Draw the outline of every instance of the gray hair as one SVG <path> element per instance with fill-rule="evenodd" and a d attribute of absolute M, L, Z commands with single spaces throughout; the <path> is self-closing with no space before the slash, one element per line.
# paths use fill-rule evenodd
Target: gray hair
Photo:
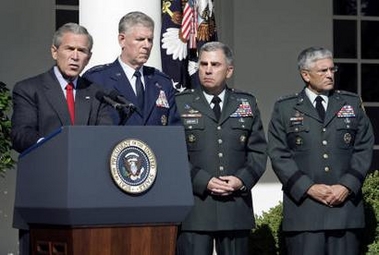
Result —
<path fill-rule="evenodd" d="M 53 40 L 53 45 L 58 49 L 61 44 L 63 35 L 67 33 L 72 33 L 78 35 L 86 35 L 88 40 L 88 47 L 90 52 L 93 46 L 93 39 L 86 28 L 75 23 L 67 23 L 63 25 L 54 33 Z"/>
<path fill-rule="evenodd" d="M 307 70 L 311 68 L 315 62 L 321 59 L 333 59 L 333 55 L 332 52 L 327 49 L 320 47 L 311 47 L 304 50 L 299 54 L 298 59 L 298 69 L 301 70 Z"/>
<path fill-rule="evenodd" d="M 204 52 L 210 52 L 218 50 L 222 50 L 225 56 L 226 61 L 228 65 L 233 65 L 233 53 L 229 46 L 227 46 L 227 45 L 217 41 L 214 41 L 206 43 L 200 48 L 199 53 L 199 60 L 201 55 Z"/>
<path fill-rule="evenodd" d="M 144 13 L 137 11 L 133 12 L 128 13 L 120 19 L 118 29 L 120 34 L 121 33 L 125 33 L 129 32 L 130 29 L 137 25 L 141 25 L 148 28 L 151 28 L 151 30 L 154 30 L 154 23 L 153 19 Z"/>

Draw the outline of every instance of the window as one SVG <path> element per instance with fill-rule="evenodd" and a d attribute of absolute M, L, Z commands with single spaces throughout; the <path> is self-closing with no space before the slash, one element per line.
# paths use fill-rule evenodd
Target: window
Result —
<path fill-rule="evenodd" d="M 55 23 L 56 29 L 57 29 L 64 24 L 70 22 L 79 23 L 79 0 L 56 0 L 56 25 Z"/>
<path fill-rule="evenodd" d="M 367 114 L 371 120 L 375 135 L 374 157 L 372 163 L 371 170 L 379 169 L 379 0 L 333 0 L 333 43 L 335 62 L 339 67 L 339 71 L 336 75 L 336 79 L 337 89 L 350 91 L 361 95 Z"/>

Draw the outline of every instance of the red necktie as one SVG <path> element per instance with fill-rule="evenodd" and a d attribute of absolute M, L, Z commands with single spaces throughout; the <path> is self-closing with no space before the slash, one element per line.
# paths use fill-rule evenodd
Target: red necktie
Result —
<path fill-rule="evenodd" d="M 71 124 L 74 125 L 75 119 L 75 107 L 74 96 L 73 92 L 74 86 L 72 83 L 68 83 L 66 87 L 66 98 L 69 112 L 71 121 Z"/>

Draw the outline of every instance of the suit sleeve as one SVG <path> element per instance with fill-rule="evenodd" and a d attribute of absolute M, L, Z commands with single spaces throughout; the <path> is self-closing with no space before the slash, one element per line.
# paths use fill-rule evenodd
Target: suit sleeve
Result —
<path fill-rule="evenodd" d="M 15 85 L 13 92 L 13 112 L 11 124 L 11 135 L 13 147 L 17 152 L 22 152 L 29 147 L 36 143 L 40 137 L 38 130 L 38 118 L 37 114 L 38 108 L 36 103 L 33 97 L 33 92 L 28 90 L 29 86 L 24 86 L 20 83 Z"/>
<path fill-rule="evenodd" d="M 286 108 L 282 106 L 277 102 L 274 107 L 272 116 L 268 130 L 268 153 L 270 157 L 273 169 L 276 174 L 283 185 L 283 191 L 292 197 L 297 201 L 300 201 L 305 196 L 307 191 L 314 183 L 311 179 L 300 170 L 293 158 L 292 153 L 286 139 L 285 123 L 284 121 L 285 117 L 281 109 Z"/>
<path fill-rule="evenodd" d="M 245 167 L 238 169 L 235 175 L 237 177 L 241 180 L 246 187 L 248 192 L 249 192 L 258 181 L 263 174 L 266 168 L 267 160 L 267 152 L 266 154 L 267 147 L 267 143 L 261 119 L 261 117 L 259 109 L 255 101 L 253 116 L 254 116 L 253 123 L 249 137 L 246 146 L 247 157 Z"/>
<path fill-rule="evenodd" d="M 169 119 L 168 124 L 171 125 L 181 125 L 181 122 L 179 112 L 176 105 L 175 96 L 177 92 L 174 88 L 175 87 L 171 86 L 168 97 L 169 107 L 170 105 L 169 115 Z"/>
<path fill-rule="evenodd" d="M 362 104 L 355 108 L 357 109 L 358 124 L 358 128 L 355 137 L 354 147 L 352 155 L 350 164 L 350 168 L 345 175 L 341 178 L 340 183 L 346 187 L 355 194 L 357 194 L 361 188 L 371 164 L 372 156 L 372 152 L 374 144 L 374 136 L 372 127 L 369 119 L 363 109 Z"/>

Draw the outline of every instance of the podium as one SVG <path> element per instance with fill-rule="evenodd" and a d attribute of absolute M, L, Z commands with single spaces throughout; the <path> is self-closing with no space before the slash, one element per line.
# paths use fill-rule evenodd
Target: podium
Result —
<path fill-rule="evenodd" d="M 14 228 L 29 229 L 33 255 L 51 254 L 58 255 L 126 255 L 130 254 L 147 255 L 174 255 L 178 225 L 186 216 L 193 205 L 193 198 L 189 167 L 183 127 L 179 126 L 66 126 L 19 156 L 14 214 Z M 110 159 L 118 144 L 130 139 L 144 142 L 155 156 L 156 176 L 150 187 L 142 193 L 128 193 L 117 184 L 110 170 L 111 163 Z"/>

